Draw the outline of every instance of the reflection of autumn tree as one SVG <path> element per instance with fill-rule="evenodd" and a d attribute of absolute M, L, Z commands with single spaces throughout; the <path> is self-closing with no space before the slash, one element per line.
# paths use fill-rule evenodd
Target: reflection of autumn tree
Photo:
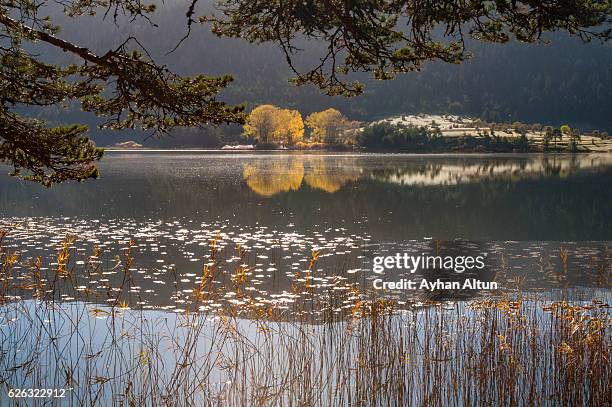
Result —
<path fill-rule="evenodd" d="M 245 164 L 243 170 L 243 175 L 246 182 L 250 189 L 259 195 L 269 197 L 282 192 L 286 192 L 299 189 L 302 183 L 304 176 L 304 165 L 302 159 L 286 158 L 275 158 L 273 159 L 259 160 L 251 164 Z"/>
<path fill-rule="evenodd" d="M 315 157 L 313 157 L 308 163 L 306 174 L 304 177 L 304 181 L 313 188 L 322 190 L 331 193 L 337 192 L 342 186 L 351 181 L 355 181 L 359 179 L 361 175 L 361 171 L 354 158 Z"/>

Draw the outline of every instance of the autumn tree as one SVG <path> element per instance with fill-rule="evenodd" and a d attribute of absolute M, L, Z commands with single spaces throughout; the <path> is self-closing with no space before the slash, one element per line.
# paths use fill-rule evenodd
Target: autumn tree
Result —
<path fill-rule="evenodd" d="M 544 131 L 543 140 L 543 146 L 546 151 L 549 147 L 550 143 L 554 136 L 554 132 L 552 127 L 550 126 L 544 126 L 543 131 Z M 556 148 L 556 143 L 555 146 Z"/>
<path fill-rule="evenodd" d="M 562 135 L 568 137 L 566 136 L 570 136 L 572 132 L 572 130 L 569 125 L 565 124 L 559 128 L 559 129 Z"/>
<path fill-rule="evenodd" d="M 349 128 L 350 124 L 349 120 L 336 109 L 331 108 L 324 111 L 313 113 L 307 117 L 306 122 L 311 131 L 311 139 L 314 141 L 330 144 L 337 144 L 341 142 L 343 133 L 345 131 Z"/>
<path fill-rule="evenodd" d="M 262 143 L 270 142 L 273 139 L 276 128 L 276 117 L 280 109 L 278 107 L 271 105 L 260 105 L 251 111 L 247 118 L 243 128 L 245 135 Z"/>
<path fill-rule="evenodd" d="M 301 140 L 304 136 L 304 124 L 301 113 L 297 110 L 283 109 L 279 109 L 276 115 L 275 136 L 275 141 L 285 144 L 292 145 Z"/>
<path fill-rule="evenodd" d="M 283 109 L 273 105 L 260 105 L 254 109 L 248 116 L 244 126 L 244 134 L 261 143 L 266 143 L 293 144 L 303 138 L 304 132 L 304 123 L 301 115 L 298 110 Z"/>

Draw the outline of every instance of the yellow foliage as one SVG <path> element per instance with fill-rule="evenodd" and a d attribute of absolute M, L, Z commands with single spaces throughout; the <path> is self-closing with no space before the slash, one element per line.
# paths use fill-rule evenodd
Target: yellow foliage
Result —
<path fill-rule="evenodd" d="M 243 129 L 245 135 L 261 142 L 269 142 L 273 136 L 275 129 L 275 118 L 279 109 L 278 107 L 271 105 L 260 105 L 253 110 L 249 115 L 244 125 Z"/>
<path fill-rule="evenodd" d="M 284 144 L 293 144 L 303 138 L 304 134 L 304 125 L 301 114 L 296 110 L 282 109 L 272 105 L 260 105 L 250 113 L 244 126 L 244 134 L 262 143 L 273 142 Z"/>
<path fill-rule="evenodd" d="M 57 260 L 57 271 L 58 275 L 62 276 L 66 276 L 68 273 L 67 266 L 70 256 L 70 249 L 73 244 L 75 240 L 75 236 L 69 234 L 63 242 L 62 240 L 62 248 L 58 251 Z"/>
<path fill-rule="evenodd" d="M 274 139 L 282 143 L 286 143 L 292 145 L 303 138 L 304 134 L 304 123 L 301 115 L 298 110 L 279 109 L 276 116 L 275 127 L 275 135 Z"/>
<path fill-rule="evenodd" d="M 348 129 L 349 125 L 348 119 L 335 109 L 331 108 L 324 111 L 313 113 L 307 117 L 306 124 L 311 130 L 311 139 L 318 142 L 324 142 L 330 144 L 341 142 L 341 137 L 344 131 Z"/>

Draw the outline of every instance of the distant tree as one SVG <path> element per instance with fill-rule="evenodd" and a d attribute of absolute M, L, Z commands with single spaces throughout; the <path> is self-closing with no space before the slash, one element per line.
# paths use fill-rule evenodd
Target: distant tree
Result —
<path fill-rule="evenodd" d="M 296 110 L 283 109 L 273 105 L 261 105 L 252 110 L 247 118 L 243 129 L 246 136 L 263 143 L 293 144 L 303 138 L 304 134 L 304 125 L 301 114 Z"/>
<path fill-rule="evenodd" d="M 557 147 L 557 141 L 561 141 L 563 136 L 563 133 L 558 128 L 554 128 L 553 131 L 553 139 L 555 142 L 555 150 Z"/>
<path fill-rule="evenodd" d="M 372 149 L 417 151 L 428 150 L 436 146 L 438 141 L 443 141 L 446 139 L 432 135 L 440 130 L 429 130 L 425 127 L 408 126 L 401 124 L 395 124 L 384 122 L 377 122 L 369 125 L 363 128 L 359 136 L 359 145 L 366 148 Z"/>
<path fill-rule="evenodd" d="M 548 149 L 549 147 L 550 141 L 553 140 L 554 134 L 553 128 L 550 126 L 545 126 L 543 129 L 544 133 L 543 137 L 543 141 L 544 149 Z"/>
<path fill-rule="evenodd" d="M 535 123 L 531 125 L 531 131 L 535 133 L 541 133 L 543 126 L 539 123 Z"/>
<path fill-rule="evenodd" d="M 559 130 L 563 136 L 570 136 L 572 132 L 572 130 L 569 125 L 565 124 L 561 126 Z"/>
<path fill-rule="evenodd" d="M 304 135 L 304 124 L 302 116 L 298 110 L 280 109 L 276 114 L 275 121 L 274 140 L 291 145 L 303 139 Z"/>
<path fill-rule="evenodd" d="M 258 142 L 265 143 L 270 142 L 274 136 L 274 132 L 276 131 L 277 115 L 280 109 L 278 107 L 271 105 L 261 105 L 253 109 L 247 118 L 243 128 L 246 136 L 258 141 Z"/>
<path fill-rule="evenodd" d="M 529 148 L 529 143 L 526 130 L 525 128 L 521 128 L 521 130 L 519 130 L 519 136 L 515 141 L 516 146 L 521 150 L 528 150 Z"/>
<path fill-rule="evenodd" d="M 528 131 L 526 130 L 530 127 L 527 124 L 517 121 L 513 123 L 512 124 L 511 126 L 513 130 L 520 134 L 523 132 Z"/>
<path fill-rule="evenodd" d="M 306 124 L 311 130 L 311 137 L 314 141 L 323 142 L 329 144 L 336 144 L 340 143 L 343 132 L 347 130 L 350 126 L 350 121 L 337 110 L 331 108 L 324 111 L 313 113 L 307 117 Z"/>
<path fill-rule="evenodd" d="M 578 150 L 578 143 L 576 138 L 572 136 L 571 135 L 569 143 L 569 147 L 570 151 L 575 152 Z"/>
<path fill-rule="evenodd" d="M 571 151 L 575 151 L 574 152 L 578 150 L 578 144 L 581 140 L 581 134 L 579 129 L 570 130 L 569 136 L 570 138 L 570 144 L 569 144 Z"/>

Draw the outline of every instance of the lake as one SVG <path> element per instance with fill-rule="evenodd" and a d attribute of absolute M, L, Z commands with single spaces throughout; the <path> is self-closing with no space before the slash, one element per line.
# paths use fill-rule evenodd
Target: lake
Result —
<path fill-rule="evenodd" d="M 346 235 L 369 235 L 372 239 L 389 241 L 409 239 L 534 240 L 610 240 L 612 233 L 612 156 L 528 155 L 364 155 L 242 154 L 150 152 L 108 152 L 100 164 L 101 178 L 95 181 L 57 185 L 50 190 L 3 175 L 0 179 L 0 216 L 4 219 L 24 220 L 31 218 L 54 220 L 58 223 L 97 221 L 112 224 L 130 220 L 139 223 L 150 221 L 177 222 L 182 225 L 207 225 L 235 230 L 256 225 L 273 231 L 294 232 L 305 234 L 334 232 Z"/>
<path fill-rule="evenodd" d="M 2 175 L 0 185 L 0 275 L 0 389 L 0 404 L 9 403 L 6 393 L 13 388 L 51 388 L 66 393 L 51 403 L 138 405 L 366 405 L 370 406 L 437 405 L 517 405 L 564 405 L 600 403 L 609 398 L 610 291 L 612 251 L 612 155 L 405 155 L 108 151 L 100 164 L 101 179 L 80 183 L 66 183 L 49 189 Z M 374 257 L 397 253 L 485 256 L 486 269 L 456 273 L 446 269 L 374 271 Z M 498 283 L 499 289 L 375 290 L 375 280 L 399 281 L 412 278 L 455 282 L 474 278 Z"/>
<path fill-rule="evenodd" d="M 266 296 L 288 290 L 296 272 L 304 272 L 313 249 L 322 251 L 315 270 L 323 284 L 341 275 L 366 283 L 364 245 L 405 244 L 414 249 L 434 241 L 473 241 L 496 256 L 489 267 L 498 268 L 502 259 L 512 271 L 524 275 L 532 287 L 544 288 L 560 284 L 533 271 L 543 258 L 560 267 L 559 250 L 572 249 L 565 266 L 570 268 L 568 283 L 588 286 L 598 262 L 609 261 L 608 243 L 612 238 L 612 155 L 405 155 L 179 152 L 108 152 L 100 164 L 101 178 L 90 182 L 61 184 L 50 189 L 5 176 L 1 177 L 0 227 L 14 228 L 4 243 L 25 258 L 43 257 L 43 270 L 54 270 L 56 254 L 68 234 L 76 236 L 72 260 L 78 265 L 86 264 L 94 247 L 101 249 L 100 262 L 110 268 L 132 238 L 139 292 L 149 307 L 180 307 L 184 299 L 171 297 L 175 284 L 188 291 L 200 277 L 202 266 L 210 261 L 209 244 L 215 239 L 228 266 L 243 260 L 254 270 L 256 292 Z M 105 278 L 82 277 L 84 286 L 102 287 L 122 273 L 108 272 Z M 246 251 L 242 260 L 235 256 L 237 244 Z"/>

